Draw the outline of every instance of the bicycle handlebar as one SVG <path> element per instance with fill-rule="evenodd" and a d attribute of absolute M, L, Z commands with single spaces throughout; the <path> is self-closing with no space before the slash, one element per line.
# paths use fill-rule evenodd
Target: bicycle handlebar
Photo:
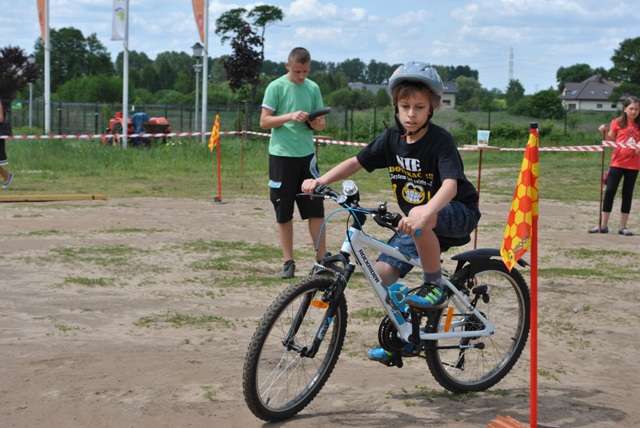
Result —
<path fill-rule="evenodd" d="M 348 196 L 339 193 L 326 185 L 318 185 L 312 194 L 306 194 L 312 197 L 321 197 L 332 200 L 347 210 L 354 210 L 362 214 L 372 215 L 374 220 L 379 226 L 390 229 L 395 232 L 398 225 L 403 216 L 399 213 L 387 211 L 387 202 L 382 202 L 375 208 L 367 208 L 359 205 L 359 194 Z M 419 237 L 422 233 L 422 229 L 415 229 L 414 236 Z"/>

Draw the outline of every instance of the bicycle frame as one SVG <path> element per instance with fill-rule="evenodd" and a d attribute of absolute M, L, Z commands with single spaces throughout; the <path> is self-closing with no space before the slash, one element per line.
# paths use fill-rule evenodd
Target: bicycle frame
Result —
<path fill-rule="evenodd" d="M 372 248 L 382 253 L 406 262 L 421 269 L 421 261 L 416 258 L 412 259 L 401 253 L 398 249 L 372 237 L 361 230 L 352 226 L 348 228 L 347 235 L 341 247 L 341 253 L 354 255 L 366 278 L 374 290 L 381 304 L 396 328 L 402 340 L 409 343 L 412 332 L 412 324 L 404 318 L 398 309 L 387 302 L 387 291 L 374 267 L 375 262 L 371 261 L 366 253 L 365 248 Z M 454 338 L 466 338 L 492 335 L 495 331 L 495 325 L 488 320 L 475 308 L 471 305 L 468 298 L 444 276 L 444 282 L 451 293 L 453 303 L 459 312 L 471 312 L 483 325 L 483 330 L 467 331 L 458 331 L 431 333 L 420 332 L 420 341 Z M 452 330 L 464 323 L 461 321 L 452 323 Z"/>

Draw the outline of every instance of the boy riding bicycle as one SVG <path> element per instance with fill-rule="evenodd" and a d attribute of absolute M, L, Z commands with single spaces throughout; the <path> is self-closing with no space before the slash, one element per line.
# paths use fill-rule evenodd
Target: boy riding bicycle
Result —
<path fill-rule="evenodd" d="M 413 307 L 425 310 L 441 307 L 447 299 L 440 266 L 440 245 L 438 237 L 459 238 L 468 236 L 476 227 L 481 215 L 478 206 L 478 192 L 465 176 L 463 164 L 452 137 L 447 131 L 431 122 L 434 111 L 439 107 L 443 91 L 443 84 L 435 68 L 422 62 L 409 62 L 397 68 L 389 79 L 388 88 L 395 111 L 396 126 L 386 130 L 355 156 L 342 162 L 317 179 L 306 179 L 302 185 L 302 192 L 311 193 L 318 185 L 326 185 L 350 176 L 362 168 L 370 172 L 376 169 L 388 168 L 391 184 L 399 206 L 405 215 L 398 224 L 398 232 L 388 241 L 404 254 L 420 258 L 423 269 L 424 293 L 411 294 L 407 299 Z M 410 264 L 386 255 L 380 255 L 375 267 L 385 286 L 392 284 L 412 270 Z M 391 358 L 391 354 L 383 348 L 374 348 L 369 351 L 369 359 L 385 362 Z"/>

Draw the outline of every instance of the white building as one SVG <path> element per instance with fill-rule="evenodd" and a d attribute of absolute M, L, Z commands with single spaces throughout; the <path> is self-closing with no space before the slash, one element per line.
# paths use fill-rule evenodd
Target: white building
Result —
<path fill-rule="evenodd" d="M 622 106 L 620 102 L 614 102 L 610 101 L 611 94 L 618 84 L 607 80 L 598 75 L 594 75 L 583 81 L 578 83 L 566 83 L 564 90 L 561 97 L 563 107 L 569 111 L 612 111 L 621 110 Z"/>
<path fill-rule="evenodd" d="M 443 94 L 441 102 L 441 109 L 454 109 L 456 106 L 456 101 L 457 87 L 454 81 L 444 82 Z M 371 84 L 359 82 L 349 82 L 348 87 L 353 90 L 360 90 L 365 89 L 375 94 L 380 90 L 387 90 L 387 85 L 383 84 Z"/>

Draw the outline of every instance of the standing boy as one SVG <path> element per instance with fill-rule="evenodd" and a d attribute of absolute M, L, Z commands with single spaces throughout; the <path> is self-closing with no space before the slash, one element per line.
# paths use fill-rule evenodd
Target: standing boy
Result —
<path fill-rule="evenodd" d="M 309 231 L 313 242 L 316 246 L 316 259 L 318 260 L 325 254 L 325 238 L 322 228 L 324 217 L 323 201 L 320 199 L 297 195 L 304 179 L 311 178 L 310 167 L 314 159 L 313 130 L 324 130 L 326 120 L 321 116 L 312 121 L 308 121 L 308 113 L 324 107 L 319 85 L 307 78 L 310 71 L 310 54 L 305 48 L 297 47 L 290 52 L 286 66 L 288 73 L 271 82 L 266 89 L 262 105 L 260 125 L 263 129 L 271 129 L 271 136 L 269 146 L 269 177 L 270 199 L 275 209 L 279 240 L 283 255 L 283 268 L 280 274 L 282 278 L 294 277 L 295 267 L 293 252 L 293 219 L 294 201 L 297 205 L 301 218 L 309 220 Z"/>
<path fill-rule="evenodd" d="M 13 175 L 4 168 L 8 163 L 7 154 L 6 156 L 5 139 L 0 137 L 0 176 L 2 179 L 2 188 L 7 190 L 13 179 Z M 0 136 L 7 136 L 11 135 L 11 128 L 8 119 L 8 108 L 9 104 L 3 100 L 0 99 Z"/>
<path fill-rule="evenodd" d="M 319 185 L 325 185 L 347 177 L 364 167 L 369 173 L 375 169 L 387 168 L 398 204 L 405 215 L 398 224 L 398 232 L 389 240 L 390 244 L 409 256 L 420 258 L 423 269 L 425 295 L 412 294 L 408 299 L 410 305 L 424 309 L 439 307 L 447 300 L 440 265 L 440 247 L 438 236 L 456 238 L 466 237 L 475 229 L 480 217 L 477 191 L 464 175 L 463 164 L 452 137 L 448 132 L 430 121 L 435 109 L 439 107 L 443 89 L 443 84 L 435 68 L 427 64 L 419 62 L 409 62 L 397 68 L 390 78 L 388 87 L 395 109 L 397 126 L 386 130 L 355 156 L 344 161 L 319 178 L 306 180 L 302 186 L 302 192 L 311 192 Z M 376 269 L 386 287 L 405 275 L 413 265 L 383 254 L 376 264 Z M 386 363 L 392 355 L 383 348 L 374 348 L 368 351 L 370 359 Z"/>

